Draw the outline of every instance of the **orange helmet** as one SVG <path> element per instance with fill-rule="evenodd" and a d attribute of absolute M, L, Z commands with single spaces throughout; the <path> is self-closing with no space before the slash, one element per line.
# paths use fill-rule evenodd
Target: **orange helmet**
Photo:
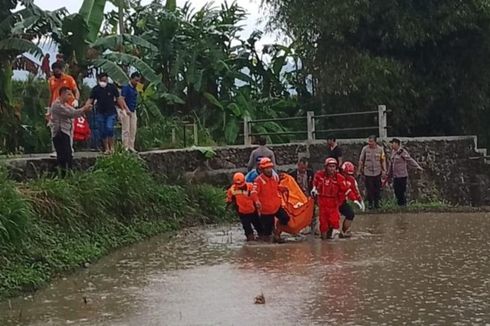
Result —
<path fill-rule="evenodd" d="M 259 163 L 259 167 L 260 169 L 271 168 L 274 166 L 272 160 L 270 158 L 266 157 L 265 157 L 261 159 Z"/>
<path fill-rule="evenodd" d="M 234 174 L 233 179 L 233 183 L 240 186 L 241 184 L 242 186 L 245 182 L 245 175 L 243 173 L 239 172 L 238 172 Z"/>
<path fill-rule="evenodd" d="M 325 166 L 332 164 L 337 166 L 338 164 L 337 160 L 334 158 L 327 158 L 325 161 Z"/>
<path fill-rule="evenodd" d="M 342 171 L 350 175 L 353 175 L 355 172 L 355 168 L 354 164 L 348 161 L 347 161 L 342 164 Z"/>

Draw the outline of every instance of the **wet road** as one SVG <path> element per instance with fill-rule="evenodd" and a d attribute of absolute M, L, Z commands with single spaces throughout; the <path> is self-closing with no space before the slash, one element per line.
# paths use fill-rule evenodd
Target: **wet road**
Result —
<path fill-rule="evenodd" d="M 404 324 L 437 325 L 490 325 L 490 213 L 472 214 L 421 214 L 362 216 L 355 221 L 354 238 L 347 240 L 325 241 L 311 238 L 281 245 L 244 245 L 242 231 L 237 227 L 212 227 L 201 230 L 186 230 L 171 238 L 163 236 L 118 251 L 86 269 L 53 284 L 31 297 L 17 299 L 0 304 L 0 325 L 295 325 L 400 325 Z M 266 305 L 254 305 L 254 297 L 263 292 Z"/>

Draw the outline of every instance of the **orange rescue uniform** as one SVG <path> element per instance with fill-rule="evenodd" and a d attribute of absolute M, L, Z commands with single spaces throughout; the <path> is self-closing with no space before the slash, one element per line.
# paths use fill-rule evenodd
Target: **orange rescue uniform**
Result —
<path fill-rule="evenodd" d="M 59 90 L 63 87 L 67 87 L 73 91 L 74 93 L 77 88 L 77 86 L 76 82 L 72 76 L 66 74 L 62 74 L 60 78 L 57 78 L 53 76 L 50 77 L 48 81 L 51 96 L 49 106 L 51 107 L 55 100 L 59 98 Z M 72 106 L 75 99 L 75 98 L 74 97 L 67 103 Z"/>
<path fill-rule="evenodd" d="M 339 208 L 342 203 L 341 199 L 350 193 L 349 186 L 345 179 L 341 174 L 336 172 L 332 175 L 327 175 L 325 171 L 319 171 L 315 174 L 314 185 L 318 191 L 319 218 L 320 224 L 320 232 L 324 233 L 331 229 L 338 229 L 340 222 L 340 215 Z"/>
<path fill-rule="evenodd" d="M 252 196 L 252 191 L 253 185 L 250 183 L 246 183 L 241 186 L 233 185 L 227 190 L 227 194 L 226 203 L 235 203 L 239 214 L 250 214 L 254 213 L 256 209 L 254 203 Z"/>
<path fill-rule="evenodd" d="M 263 215 L 269 215 L 276 214 L 281 207 L 282 203 L 282 199 L 281 192 L 287 189 L 279 184 L 280 180 L 278 175 L 273 175 L 269 177 L 263 174 L 262 174 L 255 179 L 252 194 L 253 198 L 255 202 L 259 201 L 261 205 L 261 209 L 260 213 Z"/>

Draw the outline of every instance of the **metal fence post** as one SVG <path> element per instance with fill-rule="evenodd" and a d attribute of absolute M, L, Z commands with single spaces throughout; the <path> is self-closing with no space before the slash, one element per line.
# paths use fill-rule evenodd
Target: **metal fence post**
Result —
<path fill-rule="evenodd" d="M 249 116 L 244 116 L 243 120 L 244 126 L 243 125 L 244 131 L 244 145 L 249 146 L 252 144 L 251 137 L 251 124 L 250 122 L 251 120 Z"/>
<path fill-rule="evenodd" d="M 378 108 L 378 116 L 379 132 L 379 136 L 381 139 L 385 139 L 388 137 L 387 134 L 387 114 L 386 105 L 379 105 Z"/>
<path fill-rule="evenodd" d="M 197 146 L 198 144 L 198 126 L 195 122 L 193 125 L 194 142 L 194 145 Z"/>
<path fill-rule="evenodd" d="M 315 140 L 315 127 L 314 112 L 312 111 L 307 111 L 307 138 L 308 142 L 311 142 Z"/>

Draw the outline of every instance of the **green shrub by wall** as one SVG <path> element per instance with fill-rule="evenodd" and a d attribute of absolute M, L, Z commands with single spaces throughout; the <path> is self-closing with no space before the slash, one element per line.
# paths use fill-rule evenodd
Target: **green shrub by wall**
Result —
<path fill-rule="evenodd" d="M 230 221 L 234 217 L 224 209 L 224 190 L 205 185 L 191 186 L 167 185 L 157 183 L 148 172 L 143 162 L 136 156 L 124 153 L 117 153 L 112 156 L 99 159 L 91 172 L 73 172 L 63 178 L 52 176 L 21 184 L 16 184 L 7 178 L 4 168 L 0 170 L 0 299 L 25 291 L 36 290 L 57 275 L 75 269 L 99 258 L 116 248 L 130 244 L 155 234 L 205 222 L 210 223 Z"/>

